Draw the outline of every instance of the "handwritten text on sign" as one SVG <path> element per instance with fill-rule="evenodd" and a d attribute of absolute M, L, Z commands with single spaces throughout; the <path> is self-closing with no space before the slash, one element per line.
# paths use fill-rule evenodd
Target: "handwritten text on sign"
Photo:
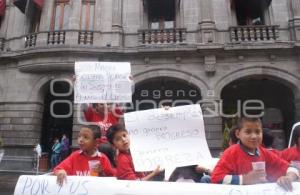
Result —
<path fill-rule="evenodd" d="M 167 168 L 168 167 L 176 167 L 197 164 L 203 159 L 212 159 L 211 155 L 209 151 L 205 135 L 202 112 L 199 105 L 189 105 L 185 106 L 173 107 L 167 110 L 163 108 L 136 112 L 126 113 L 125 116 L 125 121 L 126 127 L 130 134 L 131 144 L 131 153 L 133 158 L 134 166 L 136 171 L 149 171 L 155 169 L 157 165 Z"/>
<path fill-rule="evenodd" d="M 131 86 L 132 82 L 129 78 L 131 73 L 130 63 L 126 62 L 75 62 L 75 68 L 76 80 L 74 90 L 74 98 L 75 103 L 87 103 L 124 102 L 131 102 L 132 93 Z"/>
<path fill-rule="evenodd" d="M 293 182 L 293 191 L 288 193 L 284 191 L 281 187 L 274 183 L 242 186 L 232 185 L 212 184 L 190 183 L 160 182 L 134 181 L 116 180 L 112 178 L 68 176 L 67 183 L 61 187 L 56 184 L 56 176 L 32 176 L 22 175 L 19 179 L 15 188 L 14 195 L 65 195 L 69 194 L 80 195 L 97 195 L 101 194 L 110 195 L 122 194 L 139 195 L 151 195 L 155 194 L 172 195 L 180 195 L 185 194 L 192 195 L 207 194 L 230 195 L 248 195 L 252 194 L 259 195 L 284 195 L 288 194 L 292 195 L 296 195 L 300 194 L 300 182 Z"/>

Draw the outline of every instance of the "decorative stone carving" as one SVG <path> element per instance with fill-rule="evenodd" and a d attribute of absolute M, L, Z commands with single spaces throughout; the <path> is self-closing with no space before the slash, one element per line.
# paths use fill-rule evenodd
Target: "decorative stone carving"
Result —
<path fill-rule="evenodd" d="M 209 74 L 215 73 L 216 69 L 216 56 L 214 55 L 206 55 L 208 56 L 204 56 L 204 64 L 205 72 Z"/>

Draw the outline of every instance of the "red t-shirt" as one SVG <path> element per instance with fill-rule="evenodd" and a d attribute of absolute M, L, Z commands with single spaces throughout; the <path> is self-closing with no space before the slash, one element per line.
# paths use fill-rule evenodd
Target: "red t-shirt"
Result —
<path fill-rule="evenodd" d="M 100 115 L 99 113 L 95 112 L 91 106 L 90 105 L 84 114 L 86 121 L 98 123 L 98 124 L 101 128 L 101 132 L 102 142 L 107 142 L 106 135 L 107 131 L 109 127 L 118 123 L 120 118 L 123 114 L 123 112 L 119 107 L 115 107 L 113 111 L 109 112 L 106 116 Z"/>
<path fill-rule="evenodd" d="M 266 165 L 266 171 L 268 181 L 274 182 L 281 176 L 285 175 L 289 165 L 289 163 L 285 161 L 278 156 L 269 151 L 262 147 L 258 147 L 259 156 L 254 155 L 250 155 L 242 149 L 240 144 L 235 144 L 226 149 L 213 171 L 211 178 L 212 183 L 222 183 L 225 176 L 228 175 L 239 175 L 246 174 L 252 170 L 252 162 L 265 161 Z"/>
<path fill-rule="evenodd" d="M 272 148 L 266 148 L 266 149 L 274 154 L 275 154 L 280 157 L 281 157 L 281 153 L 282 151 Z"/>
<path fill-rule="evenodd" d="M 300 161 L 300 153 L 299 149 L 295 146 L 293 147 L 291 147 L 286 149 L 281 152 L 281 158 L 289 162 L 294 161 L 292 160 L 296 161 Z"/>
<path fill-rule="evenodd" d="M 142 173 L 135 172 L 133 163 L 132 158 L 130 153 L 120 152 L 117 157 L 117 177 L 118 179 L 129 180 L 136 180 L 144 177 L 146 176 Z"/>
<path fill-rule="evenodd" d="M 62 169 L 66 171 L 68 176 L 69 175 L 86 176 L 90 175 L 88 161 L 91 160 L 99 160 L 103 171 L 105 176 L 115 176 L 116 172 L 115 171 L 112 167 L 109 160 L 108 159 L 105 155 L 97 151 L 91 158 L 91 156 L 87 156 L 81 151 L 75 151 L 68 157 L 58 165 L 54 168 L 54 172 L 55 172 Z"/>

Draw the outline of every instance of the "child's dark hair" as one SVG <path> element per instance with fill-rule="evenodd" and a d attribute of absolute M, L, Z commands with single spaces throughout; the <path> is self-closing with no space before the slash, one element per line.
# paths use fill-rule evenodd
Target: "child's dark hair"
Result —
<path fill-rule="evenodd" d="M 245 122 L 252 122 L 256 123 L 256 122 L 260 124 L 262 127 L 262 123 L 260 119 L 261 118 L 251 117 L 241 117 L 240 119 L 239 117 L 237 124 L 238 130 L 240 130 L 243 126 Z"/>
<path fill-rule="evenodd" d="M 105 154 L 108 158 L 110 162 L 113 167 L 117 167 L 116 166 L 115 158 L 116 154 L 115 150 L 111 144 L 107 143 L 102 143 L 104 144 L 100 144 L 100 146 L 98 148 L 99 151 Z"/>
<path fill-rule="evenodd" d="M 298 143 L 298 139 L 300 136 L 300 125 L 299 125 L 295 127 L 293 133 L 292 137 L 293 143 L 297 145 L 298 146 L 299 146 Z"/>
<path fill-rule="evenodd" d="M 272 134 L 270 129 L 266 128 L 264 128 L 263 131 L 263 138 L 262 142 L 265 147 L 267 148 L 272 147 L 274 139 L 274 136 Z"/>
<path fill-rule="evenodd" d="M 98 103 L 92 103 L 92 108 L 96 109 L 95 108 L 97 107 Z"/>
<path fill-rule="evenodd" d="M 238 126 L 234 125 L 235 126 L 232 126 L 230 130 L 229 135 L 231 142 L 231 143 L 236 144 L 238 141 L 239 140 L 236 136 L 236 130 L 238 130 Z"/>
<path fill-rule="evenodd" d="M 90 129 L 93 133 L 94 140 L 95 139 L 97 139 L 101 137 L 100 127 L 97 125 L 81 125 L 80 128 L 81 129 L 85 128 Z"/>
<path fill-rule="evenodd" d="M 113 125 L 110 127 L 109 128 L 106 135 L 107 138 L 110 143 L 113 144 L 113 140 L 116 133 L 116 132 L 121 131 L 127 131 L 124 126 L 120 124 L 115 124 L 117 125 Z"/>

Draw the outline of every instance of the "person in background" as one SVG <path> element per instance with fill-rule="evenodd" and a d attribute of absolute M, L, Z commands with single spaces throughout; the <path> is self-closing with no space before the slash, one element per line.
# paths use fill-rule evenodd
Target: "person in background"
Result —
<path fill-rule="evenodd" d="M 140 172 L 136 172 L 134 168 L 132 158 L 130 152 L 130 139 L 127 130 L 122 125 L 118 124 L 112 126 L 108 129 L 107 136 L 108 141 L 118 150 L 117 163 L 117 177 L 118 179 L 129 180 L 144 180 L 144 181 L 152 179 L 152 178 L 160 173 L 159 165 L 154 171 L 153 171 L 147 175 L 144 175 L 146 174 Z"/>
<path fill-rule="evenodd" d="M 120 119 L 123 115 L 123 110 L 117 105 L 112 104 L 108 103 L 95 103 L 91 105 L 85 105 L 83 108 L 85 118 L 87 122 L 93 122 L 100 126 L 101 130 L 101 143 L 107 143 L 107 141 L 106 134 L 109 127 L 115 124 L 119 124 Z"/>
<path fill-rule="evenodd" d="M 54 138 L 54 143 L 52 147 L 51 163 L 51 168 L 53 169 L 59 162 L 60 155 L 61 151 L 61 145 L 58 138 L 56 138 L 58 137 Z"/>
<path fill-rule="evenodd" d="M 270 182 L 276 182 L 287 191 L 292 191 L 292 181 L 296 181 L 299 177 L 299 173 L 297 169 L 293 167 L 289 167 L 289 163 L 279 157 L 261 146 L 262 140 L 262 124 L 260 118 L 250 118 L 244 117 L 238 120 L 238 130 L 235 132 L 240 141 L 226 149 L 224 153 L 221 157 L 213 171 L 211 179 L 212 179 L 212 183 L 229 184 L 243 185 L 256 184 Z M 265 170 L 253 170 L 252 166 L 252 162 L 258 162 L 260 161 L 265 162 Z"/>
<path fill-rule="evenodd" d="M 69 146 L 70 148 L 69 140 L 66 135 L 67 134 L 63 134 L 61 140 L 61 150 L 60 161 L 63 161 L 69 154 Z"/>
<path fill-rule="evenodd" d="M 124 110 L 121 104 L 105 103 L 94 103 L 92 104 L 82 104 L 82 109 L 84 113 L 85 120 L 88 122 L 98 123 L 96 124 L 99 125 L 101 129 L 101 133 L 102 137 L 101 137 L 99 145 L 102 143 L 108 143 L 106 137 L 106 133 L 108 128 L 114 124 L 118 124 L 123 122 L 122 117 L 123 119 Z M 130 81 L 131 85 L 131 93 L 133 94 L 135 86 L 132 75 L 129 75 L 128 80 Z M 76 75 L 72 75 L 72 79 L 74 83 L 76 80 Z"/>
<path fill-rule="evenodd" d="M 282 151 L 281 154 L 281 158 L 289 162 L 294 161 L 300 161 L 300 123 L 298 123 L 293 127 L 292 132 L 293 132 L 292 136 L 292 140 L 293 146 Z"/>
<path fill-rule="evenodd" d="M 66 179 L 67 175 L 90 176 L 91 174 L 89 166 L 89 161 L 99 161 L 99 165 L 95 168 L 98 176 L 115 176 L 115 172 L 112 168 L 108 158 L 107 159 L 106 155 L 98 151 L 97 146 L 96 139 L 100 137 L 99 127 L 95 125 L 91 125 L 87 126 L 82 126 L 80 129 L 77 141 L 80 148 L 80 151 L 75 151 L 63 161 L 58 165 L 54 169 L 54 173 L 57 177 L 57 182 L 61 187 Z"/>
<path fill-rule="evenodd" d="M 236 135 L 236 131 L 238 130 L 238 126 L 235 125 L 231 127 L 229 134 L 229 146 L 233 145 L 234 144 L 238 143 L 239 140 Z"/>
<path fill-rule="evenodd" d="M 229 141 L 228 143 L 229 147 L 234 144 L 237 144 L 239 140 L 236 136 L 236 132 L 238 129 L 239 128 L 235 125 L 233 125 L 230 130 L 229 133 Z M 224 152 L 223 150 L 222 152 L 220 152 L 219 156 L 222 156 Z"/>
<path fill-rule="evenodd" d="M 34 164 L 34 169 L 36 170 L 36 174 L 38 174 L 39 168 L 39 161 L 42 155 L 42 151 L 41 146 L 39 143 L 40 142 L 37 142 L 33 150 L 34 152 L 34 161 L 33 166 Z"/>
<path fill-rule="evenodd" d="M 263 134 L 262 147 L 263 145 L 266 149 L 279 156 L 281 156 L 281 151 L 277 150 L 272 147 L 274 139 L 274 137 L 270 130 L 271 129 L 265 128 L 263 130 Z"/>
<path fill-rule="evenodd" d="M 116 175 L 117 171 L 116 166 L 116 155 L 117 157 L 116 150 L 110 145 L 112 144 L 106 143 L 108 144 L 104 143 L 98 146 L 97 147 L 99 151 L 100 152 L 106 155 L 108 158 L 111 164 L 113 171 Z"/>

